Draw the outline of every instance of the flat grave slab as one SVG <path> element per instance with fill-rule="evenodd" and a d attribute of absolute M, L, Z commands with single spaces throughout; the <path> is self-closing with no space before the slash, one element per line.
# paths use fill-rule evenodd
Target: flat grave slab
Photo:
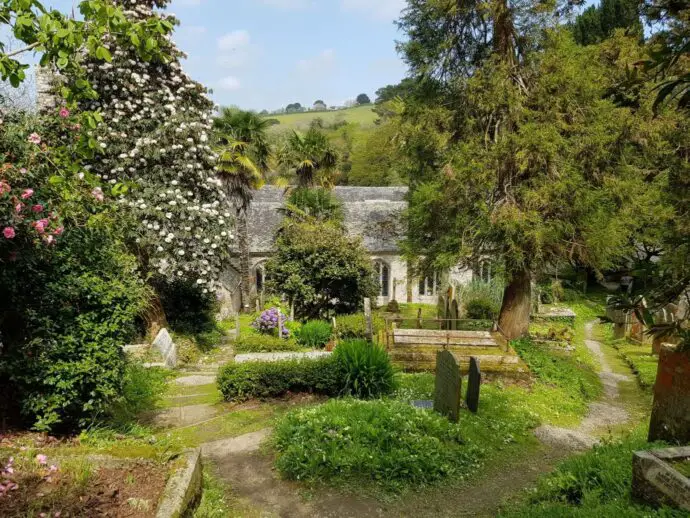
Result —
<path fill-rule="evenodd" d="M 633 453 L 633 476 L 632 491 L 633 497 L 656 506 L 666 505 L 690 511 L 690 478 L 678 469 L 679 463 L 690 461 L 690 447 L 679 447 L 648 451 L 639 451 Z"/>

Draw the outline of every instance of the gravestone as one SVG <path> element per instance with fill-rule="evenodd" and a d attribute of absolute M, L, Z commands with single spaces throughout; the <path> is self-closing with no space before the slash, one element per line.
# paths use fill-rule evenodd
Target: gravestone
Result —
<path fill-rule="evenodd" d="M 450 305 L 450 313 L 449 318 L 451 319 L 449 329 L 452 330 L 458 330 L 459 309 L 457 301 L 453 300 Z"/>
<path fill-rule="evenodd" d="M 159 332 L 152 344 L 155 348 L 159 350 L 164 360 L 166 366 L 173 368 L 177 366 L 177 348 L 166 328 L 162 328 Z"/>
<path fill-rule="evenodd" d="M 461 375 L 458 363 L 453 355 L 449 351 L 445 350 L 437 353 L 436 366 L 435 385 L 434 410 L 439 413 L 445 416 L 452 422 L 458 422 L 459 418 L 459 413 L 461 393 Z"/>
<path fill-rule="evenodd" d="M 666 505 L 690 511 L 690 479 L 675 467 L 674 462 L 687 462 L 690 457 L 690 446 L 647 451 L 638 451 L 633 453 L 633 470 L 632 495 L 634 499 L 656 506 Z"/>
<path fill-rule="evenodd" d="M 365 323 L 366 329 L 365 327 L 366 338 L 369 342 L 373 340 L 373 328 L 372 313 L 371 302 L 370 298 L 364 298 L 364 305 Z"/>
<path fill-rule="evenodd" d="M 475 357 L 471 357 L 470 360 L 468 384 L 466 398 L 466 402 L 468 409 L 474 413 L 478 411 L 481 380 L 480 360 Z"/>

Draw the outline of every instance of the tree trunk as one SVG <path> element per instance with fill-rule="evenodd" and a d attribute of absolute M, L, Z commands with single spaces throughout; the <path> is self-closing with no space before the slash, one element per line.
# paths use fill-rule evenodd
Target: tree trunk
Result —
<path fill-rule="evenodd" d="M 241 280 L 240 287 L 242 312 L 248 313 L 251 312 L 251 288 L 253 280 L 251 275 L 250 262 L 249 237 L 248 233 L 247 216 L 246 211 L 239 211 L 237 220 L 238 240 L 240 259 L 240 274 Z"/>
<path fill-rule="evenodd" d="M 144 320 L 146 324 L 147 333 L 151 340 L 154 340 L 161 329 L 167 327 L 167 320 L 160 296 L 154 287 L 152 291 L 152 295 L 148 306 L 144 315 Z"/>
<path fill-rule="evenodd" d="M 513 272 L 509 283 L 505 288 L 502 307 L 500 313 L 498 325 L 500 330 L 508 340 L 516 339 L 526 335 L 529 329 L 531 306 L 531 275 L 529 270 L 522 269 L 517 271 Z"/>

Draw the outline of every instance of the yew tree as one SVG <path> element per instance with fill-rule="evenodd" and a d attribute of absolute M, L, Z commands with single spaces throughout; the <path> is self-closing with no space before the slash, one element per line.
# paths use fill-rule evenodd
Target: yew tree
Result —
<path fill-rule="evenodd" d="M 616 265 L 634 249 L 636 237 L 657 208 L 664 206 L 658 170 L 650 156 L 663 155 L 664 143 L 649 111 L 618 105 L 609 91 L 620 78 L 614 71 L 631 64 L 635 54 L 628 43 L 621 48 L 579 47 L 564 28 L 557 28 L 555 9 L 549 11 L 543 2 L 495 0 L 460 4 L 450 0 L 410 0 L 399 24 L 409 38 L 398 46 L 414 75 L 436 80 L 443 86 L 436 100 L 427 101 L 436 110 L 446 110 L 451 121 L 449 143 L 440 153 L 444 161 L 435 174 L 413 182 L 408 249 L 435 268 L 448 267 L 458 261 L 471 265 L 479 258 L 490 258 L 505 264 L 506 286 L 499 318 L 499 329 L 511 340 L 527 333 L 531 306 L 531 282 L 535 274 L 567 262 L 599 270 Z M 658 220 L 663 221 L 666 211 L 659 209 Z"/>

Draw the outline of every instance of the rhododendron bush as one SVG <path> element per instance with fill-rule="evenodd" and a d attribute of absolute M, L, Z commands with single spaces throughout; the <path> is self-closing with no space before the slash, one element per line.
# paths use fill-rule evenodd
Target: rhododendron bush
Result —
<path fill-rule="evenodd" d="M 99 196 L 100 185 L 97 177 L 79 165 L 78 141 L 84 138 L 76 118 L 56 111 L 41 118 L 18 114 L 6 115 L 0 127 L 0 227 L 0 388 L 3 393 L 0 411 L 22 416 L 27 424 L 43 430 L 86 425 L 96 415 L 106 413 L 111 403 L 120 397 L 125 363 L 120 346 L 128 342 L 137 331 L 137 317 L 145 307 L 147 292 L 134 256 L 127 252 L 122 229 L 128 217 L 121 208 Z"/>

